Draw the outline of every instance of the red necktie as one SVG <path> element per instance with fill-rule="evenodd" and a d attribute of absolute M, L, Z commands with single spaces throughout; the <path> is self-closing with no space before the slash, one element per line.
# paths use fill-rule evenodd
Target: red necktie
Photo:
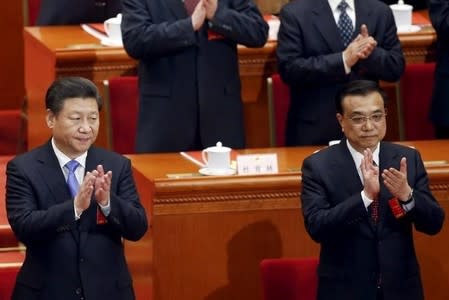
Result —
<path fill-rule="evenodd" d="M 378 199 L 374 199 L 370 206 L 371 212 L 371 217 L 374 223 L 376 224 L 378 220 L 379 201 Z"/>
<path fill-rule="evenodd" d="M 191 16 L 196 6 L 200 0 L 184 0 L 184 5 L 188 14 Z"/>

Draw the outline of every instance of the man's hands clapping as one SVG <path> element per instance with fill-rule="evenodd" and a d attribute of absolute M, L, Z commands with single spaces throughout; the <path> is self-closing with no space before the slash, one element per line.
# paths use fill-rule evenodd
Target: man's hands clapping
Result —
<path fill-rule="evenodd" d="M 85 210 L 90 206 L 91 198 L 93 193 L 96 202 L 103 206 L 108 205 L 110 198 L 110 190 L 112 175 L 112 170 L 105 173 L 102 165 L 98 165 L 96 169 L 92 171 L 85 174 L 84 179 L 79 188 L 78 193 L 74 199 L 75 203 L 76 214 L 79 216 Z"/>
<path fill-rule="evenodd" d="M 367 27 L 364 23 L 361 27 L 361 31 L 359 35 L 350 43 L 344 51 L 343 55 L 346 65 L 350 68 L 356 64 L 360 59 L 365 59 L 370 56 L 373 51 L 377 45 L 377 41 L 373 37 L 369 35 Z"/>
<path fill-rule="evenodd" d="M 386 169 L 382 172 L 382 176 L 385 185 L 392 195 L 402 201 L 407 201 L 412 190 L 408 183 L 407 178 L 407 164 L 406 159 L 407 158 L 403 157 L 400 162 L 400 168 L 399 170 L 392 168 Z"/>
<path fill-rule="evenodd" d="M 362 176 L 364 180 L 364 192 L 367 197 L 372 200 L 377 199 L 378 195 L 380 191 L 379 174 L 379 167 L 374 165 L 373 160 L 373 156 L 372 152 L 369 148 L 363 151 L 364 156 L 361 162 L 360 169 L 361 167 Z"/>
<path fill-rule="evenodd" d="M 215 15 L 217 8 L 218 4 L 218 0 L 200 0 L 196 6 L 193 12 L 191 17 L 193 29 L 195 31 L 199 30 L 206 20 L 212 20 Z"/>

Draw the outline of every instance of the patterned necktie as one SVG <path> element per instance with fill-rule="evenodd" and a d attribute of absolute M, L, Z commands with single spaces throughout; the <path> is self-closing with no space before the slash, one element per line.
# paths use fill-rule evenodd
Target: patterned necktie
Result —
<path fill-rule="evenodd" d="M 200 0 L 184 0 L 184 5 L 188 14 L 191 16 L 195 8 L 199 1 Z"/>
<path fill-rule="evenodd" d="M 340 36 L 343 42 L 344 47 L 348 47 L 347 46 L 351 41 L 352 36 L 353 32 L 353 28 L 352 21 L 348 14 L 347 14 L 346 10 L 348 7 L 348 5 L 345 0 L 343 0 L 338 4 L 337 8 L 341 13 L 338 22 L 338 27 L 340 32 Z"/>
<path fill-rule="evenodd" d="M 67 183 L 72 197 L 73 199 L 75 197 L 79 189 L 79 184 L 76 178 L 75 173 L 76 168 L 80 165 L 79 164 L 76 160 L 72 160 L 65 164 L 69 171 L 67 179 Z"/>

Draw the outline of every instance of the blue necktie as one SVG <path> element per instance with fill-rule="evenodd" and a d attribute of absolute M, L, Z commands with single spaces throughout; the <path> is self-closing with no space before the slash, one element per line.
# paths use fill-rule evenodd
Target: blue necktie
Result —
<path fill-rule="evenodd" d="M 340 36 L 343 42 L 344 47 L 348 47 L 347 46 L 351 41 L 352 36 L 353 32 L 353 28 L 352 21 L 348 14 L 346 12 L 347 7 L 348 9 L 348 5 L 345 0 L 343 0 L 338 4 L 337 8 L 341 13 L 338 22 L 338 27 L 340 32 Z"/>
<path fill-rule="evenodd" d="M 76 168 L 80 165 L 79 164 L 76 160 L 72 160 L 65 164 L 69 171 L 67 179 L 67 183 L 72 197 L 73 199 L 75 197 L 79 189 L 79 184 L 76 178 L 75 173 Z"/>

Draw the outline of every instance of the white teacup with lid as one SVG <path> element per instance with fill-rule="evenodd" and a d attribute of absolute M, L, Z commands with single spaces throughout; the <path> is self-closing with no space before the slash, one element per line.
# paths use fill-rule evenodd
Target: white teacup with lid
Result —
<path fill-rule="evenodd" d="M 104 23 L 104 28 L 107 34 L 110 39 L 117 42 L 122 42 L 121 27 L 122 14 L 117 14 L 117 16 L 112 18 L 107 19 Z"/>
<path fill-rule="evenodd" d="M 219 173 L 231 169 L 231 148 L 223 146 L 221 142 L 217 142 L 215 146 L 206 148 L 202 152 L 202 158 L 205 164 L 207 169 L 211 172 L 215 172 Z"/>
<path fill-rule="evenodd" d="M 392 10 L 396 25 L 398 29 L 398 32 L 402 32 L 407 31 L 412 25 L 412 13 L 413 7 L 412 5 L 404 4 L 403 0 L 399 0 L 397 4 L 389 5 Z"/>

